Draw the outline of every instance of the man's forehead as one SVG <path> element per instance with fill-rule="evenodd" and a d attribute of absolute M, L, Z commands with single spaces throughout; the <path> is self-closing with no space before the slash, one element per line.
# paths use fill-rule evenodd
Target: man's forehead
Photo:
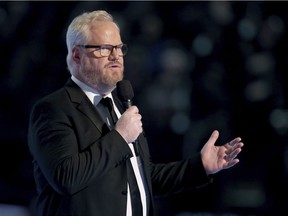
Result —
<path fill-rule="evenodd" d="M 111 41 L 112 42 L 121 40 L 120 34 L 117 26 L 115 23 L 108 21 L 102 21 L 100 22 L 96 22 L 91 25 L 90 30 L 92 34 L 91 33 L 91 38 L 92 40 L 96 40 L 99 42 Z"/>

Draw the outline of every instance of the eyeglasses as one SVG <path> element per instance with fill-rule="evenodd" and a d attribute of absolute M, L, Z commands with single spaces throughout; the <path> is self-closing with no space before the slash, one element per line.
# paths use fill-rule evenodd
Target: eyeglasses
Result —
<path fill-rule="evenodd" d="M 128 48 L 126 44 L 121 44 L 113 46 L 113 45 L 106 44 L 104 45 L 79 45 L 80 47 L 87 48 L 91 48 L 95 49 L 94 52 L 98 52 L 99 53 L 101 57 L 106 57 L 112 54 L 113 50 L 115 50 L 119 56 L 125 56 L 127 54 Z"/>

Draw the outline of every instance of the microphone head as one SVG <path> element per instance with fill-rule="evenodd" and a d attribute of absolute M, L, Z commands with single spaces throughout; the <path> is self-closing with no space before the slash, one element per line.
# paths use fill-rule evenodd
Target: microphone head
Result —
<path fill-rule="evenodd" d="M 117 83 L 117 92 L 118 96 L 121 101 L 125 101 L 132 100 L 134 96 L 134 94 L 132 86 L 129 80 L 122 80 L 118 82 Z"/>

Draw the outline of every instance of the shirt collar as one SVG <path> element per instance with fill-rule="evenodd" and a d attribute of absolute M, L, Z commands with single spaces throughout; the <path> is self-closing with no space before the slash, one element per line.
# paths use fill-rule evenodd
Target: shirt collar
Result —
<path fill-rule="evenodd" d="M 98 91 L 92 88 L 72 75 L 71 78 L 83 91 L 87 96 L 91 102 L 95 105 L 97 105 L 100 101 L 102 98 L 102 97 Z M 108 97 L 112 99 L 113 102 L 112 94 L 110 93 L 105 97 Z"/>

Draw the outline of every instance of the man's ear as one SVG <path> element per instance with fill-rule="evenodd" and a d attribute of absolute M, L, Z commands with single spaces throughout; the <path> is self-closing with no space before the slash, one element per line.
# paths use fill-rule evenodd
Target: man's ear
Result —
<path fill-rule="evenodd" d="M 75 46 L 74 48 L 73 46 L 72 53 L 72 58 L 78 65 L 80 62 L 80 51 L 79 47 Z"/>

